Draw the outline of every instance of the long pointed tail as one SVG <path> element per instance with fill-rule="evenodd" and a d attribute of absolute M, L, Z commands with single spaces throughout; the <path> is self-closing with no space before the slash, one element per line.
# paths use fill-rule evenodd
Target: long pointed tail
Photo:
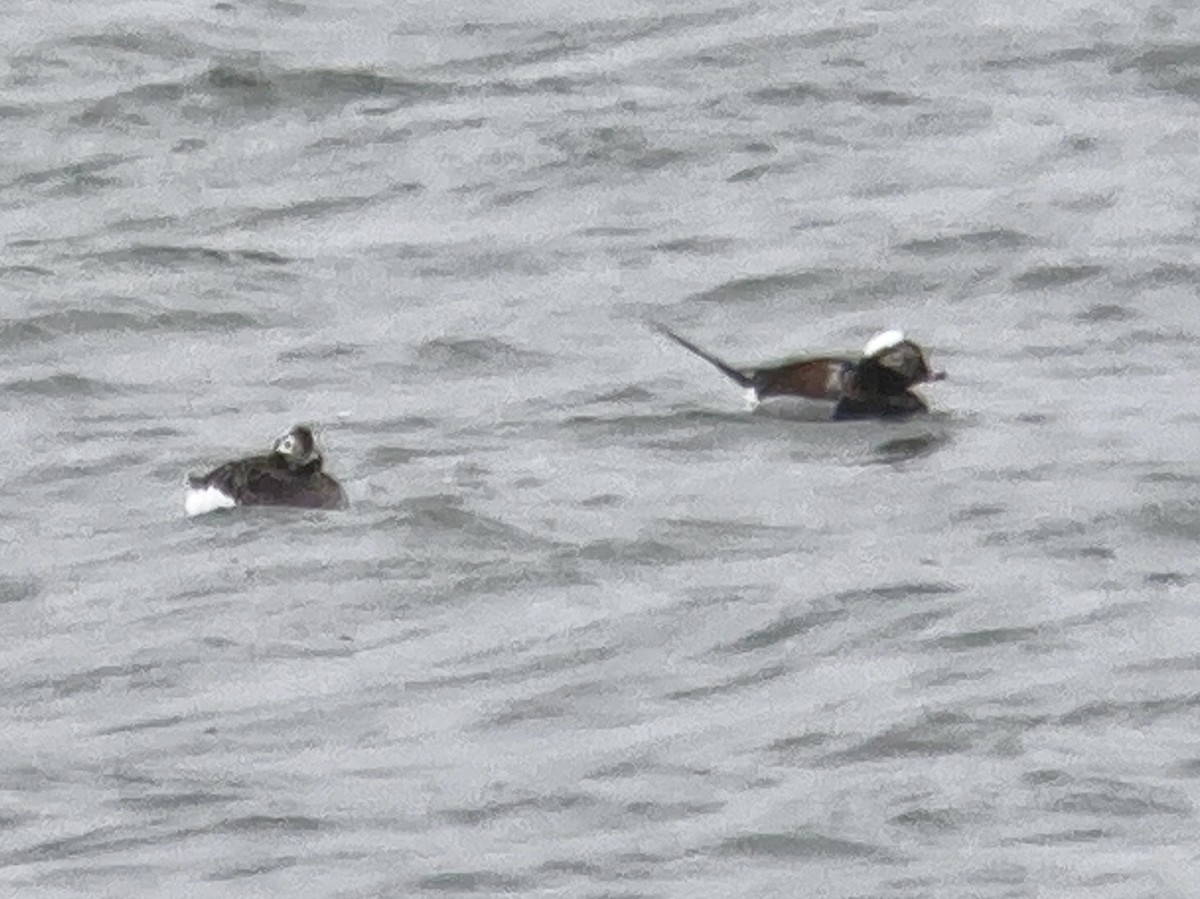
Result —
<path fill-rule="evenodd" d="M 646 325 L 655 330 L 712 365 L 743 388 L 754 388 L 753 378 L 734 368 L 722 360 L 675 333 L 662 324 L 647 320 Z"/>

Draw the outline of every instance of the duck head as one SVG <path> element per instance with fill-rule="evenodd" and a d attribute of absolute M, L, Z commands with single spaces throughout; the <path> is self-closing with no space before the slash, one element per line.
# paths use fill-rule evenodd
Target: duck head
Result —
<path fill-rule="evenodd" d="M 865 391 L 886 396 L 897 396 L 920 384 L 944 379 L 947 375 L 944 371 L 931 368 L 921 347 L 913 341 L 906 339 L 902 331 L 890 330 L 876 335 L 870 339 L 864 347 L 862 360 L 857 364 L 857 375 L 860 385 Z"/>
<path fill-rule="evenodd" d="M 319 470 L 321 463 L 321 456 L 316 447 L 314 436 L 310 428 L 302 425 L 295 425 L 273 442 L 271 452 L 292 469 L 299 469 L 314 466 Z"/>

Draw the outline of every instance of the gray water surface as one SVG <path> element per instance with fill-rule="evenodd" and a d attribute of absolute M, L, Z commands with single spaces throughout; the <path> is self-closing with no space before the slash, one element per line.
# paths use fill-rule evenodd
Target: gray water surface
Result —
<path fill-rule="evenodd" d="M 1200 879 L 1200 655 L 1199 562 L 1200 12 L 1192 3 L 706 2 L 418 2 L 12 3 L 0 8 L 0 406 L 7 442 L 0 461 L 0 894 L 17 896 L 608 897 L 1195 897 Z M 735 386 L 643 325 L 659 319 L 736 363 L 857 346 L 883 327 L 904 327 L 951 377 L 923 391 L 936 412 L 909 424 L 835 423 L 748 413 Z M 183 475 L 256 451 L 294 422 L 313 423 L 353 506 L 343 514 L 251 510 L 184 518 Z"/>

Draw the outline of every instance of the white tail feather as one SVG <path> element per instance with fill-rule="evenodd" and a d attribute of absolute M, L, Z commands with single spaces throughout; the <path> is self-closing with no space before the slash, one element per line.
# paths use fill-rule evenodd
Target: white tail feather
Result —
<path fill-rule="evenodd" d="M 185 511 L 188 517 L 192 517 L 221 509 L 232 508 L 237 505 L 234 499 L 213 486 L 208 486 L 201 488 L 190 487 L 185 494 Z"/>

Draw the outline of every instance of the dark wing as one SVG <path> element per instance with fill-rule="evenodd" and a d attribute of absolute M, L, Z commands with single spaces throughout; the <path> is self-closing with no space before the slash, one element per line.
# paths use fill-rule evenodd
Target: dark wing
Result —
<path fill-rule="evenodd" d="M 349 506 L 348 498 L 340 484 L 329 475 L 321 473 L 314 479 L 320 483 L 315 489 L 321 500 L 319 508 L 334 509 L 343 509 Z"/>
<path fill-rule="evenodd" d="M 285 468 L 257 469 L 248 473 L 246 480 L 246 494 L 242 502 L 247 505 L 289 506 L 304 508 L 340 508 L 346 504 L 345 494 L 335 480 L 322 472 L 310 473 Z"/>
<path fill-rule="evenodd" d="M 788 360 L 769 367 L 760 368 L 753 372 L 752 384 L 761 398 L 773 396 L 795 396 L 819 400 L 837 401 L 841 397 L 843 373 L 855 363 L 853 357 L 824 356 Z"/>
<path fill-rule="evenodd" d="M 245 490 L 248 476 L 255 471 L 274 468 L 274 456 L 264 455 L 227 462 L 201 476 L 189 476 L 189 483 L 193 488 L 215 487 L 233 498 Z"/>

